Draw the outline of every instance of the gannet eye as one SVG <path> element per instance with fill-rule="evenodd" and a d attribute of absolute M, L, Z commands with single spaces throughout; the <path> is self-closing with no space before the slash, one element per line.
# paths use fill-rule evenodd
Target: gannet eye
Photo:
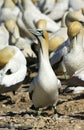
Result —
<path fill-rule="evenodd" d="M 44 38 L 45 38 L 43 32 L 43 30 L 37 29 L 37 34 L 35 35 L 42 36 Z"/>
<path fill-rule="evenodd" d="M 30 32 L 36 36 L 43 36 L 43 30 L 37 29 L 29 29 Z"/>
<path fill-rule="evenodd" d="M 8 75 L 12 74 L 11 70 L 9 68 L 6 73 Z"/>
<path fill-rule="evenodd" d="M 37 30 L 37 34 L 42 36 L 43 35 L 43 31 L 41 30 Z"/>

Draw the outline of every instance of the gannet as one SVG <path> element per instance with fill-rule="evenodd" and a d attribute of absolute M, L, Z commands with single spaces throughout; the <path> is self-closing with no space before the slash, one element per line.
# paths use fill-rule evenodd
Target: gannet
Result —
<path fill-rule="evenodd" d="M 69 0 L 69 3 L 70 7 L 74 9 L 75 10 L 77 10 L 84 7 L 84 1 L 82 0 Z"/>
<path fill-rule="evenodd" d="M 6 27 L 9 32 L 10 36 L 10 43 L 9 44 L 17 46 L 23 53 L 26 58 L 31 57 L 36 57 L 34 52 L 32 51 L 31 47 L 32 41 L 26 37 L 27 38 L 24 38 L 20 36 L 20 32 L 18 27 L 16 23 L 13 19 L 10 19 L 6 21 L 5 24 Z"/>
<path fill-rule="evenodd" d="M 56 21 L 61 20 L 62 16 L 63 16 L 65 11 L 69 9 L 68 8 L 69 0 L 61 0 L 55 3 L 51 12 L 47 12 L 47 15 L 52 19 Z M 52 4 L 52 1 L 51 2 Z"/>
<path fill-rule="evenodd" d="M 47 31 L 52 32 L 53 32 L 59 29 L 60 28 L 57 24 L 56 22 L 55 22 L 47 16 L 45 14 L 41 13 L 39 9 L 33 4 L 31 0 L 22 0 L 24 12 L 23 10 L 23 20 L 25 24 L 27 27 L 27 28 L 31 27 L 29 28 L 35 28 L 35 23 L 40 19 L 45 19 L 47 22 Z"/>
<path fill-rule="evenodd" d="M 71 24 L 70 25 L 68 29 L 68 33 L 70 38 L 70 43 L 69 52 L 65 54 L 67 55 L 64 56 L 64 61 L 67 71 L 70 76 L 72 76 L 75 72 L 76 71 L 82 68 L 84 64 L 84 57 L 83 59 L 84 55 L 84 30 L 82 26 L 79 22 L 76 21 Z M 73 33 L 70 33 L 71 32 Z"/>
<path fill-rule="evenodd" d="M 20 85 L 25 78 L 27 72 L 26 61 L 26 60 L 23 54 L 17 47 L 8 45 L 9 46 L 5 47 L 1 50 L 0 51 L 0 63 L 1 67 L 0 72 L 0 94 L 3 93 L 7 92 L 12 91 L 12 92 L 17 90 L 20 86 Z M 4 59 L 1 59 L 2 58 Z"/>
<path fill-rule="evenodd" d="M 67 29 L 68 28 L 65 27 L 61 28 L 57 31 L 53 33 L 49 36 L 49 52 L 51 52 L 49 57 L 51 65 L 53 66 L 59 62 L 60 61 L 61 66 L 62 64 L 62 69 L 65 75 L 66 73 L 66 71 L 65 66 L 62 60 L 63 55 L 65 54 L 68 49 L 67 49 L 69 45 L 69 42 L 67 33 Z M 46 24 L 47 24 L 45 19 L 41 19 L 37 21 L 39 22 L 36 23 L 36 27 L 39 29 L 46 30 Z"/>
<path fill-rule="evenodd" d="M 50 106 L 50 105 L 54 107 L 54 113 L 56 113 L 56 106 L 58 99 L 58 88 L 62 87 L 61 86 L 60 80 L 58 79 L 57 78 L 51 66 L 49 61 L 48 46 L 48 33 L 46 31 L 38 30 L 31 30 L 32 33 L 36 36 L 38 40 L 38 44 L 40 45 L 39 58 L 39 68 L 37 76 L 34 78 L 30 85 L 29 90 L 30 99 L 31 99 L 36 109 L 37 108 L 44 107 L 49 106 Z"/>
<path fill-rule="evenodd" d="M 0 14 L 0 22 L 3 22 L 10 18 L 14 19 L 16 21 L 18 16 L 20 12 L 20 9 L 17 7 L 15 5 L 12 0 L 5 0 L 2 8 Z"/>
<path fill-rule="evenodd" d="M 65 22 L 67 26 L 72 22 L 77 21 L 83 24 L 84 22 L 84 20 L 83 9 L 78 9 L 80 10 L 69 11 L 66 13 Z"/>

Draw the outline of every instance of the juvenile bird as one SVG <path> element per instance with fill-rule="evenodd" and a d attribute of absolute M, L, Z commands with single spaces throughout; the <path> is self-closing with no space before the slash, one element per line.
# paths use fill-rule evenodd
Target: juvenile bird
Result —
<path fill-rule="evenodd" d="M 38 41 L 39 46 L 40 44 L 39 57 L 39 68 L 37 76 L 34 78 L 30 85 L 29 90 L 30 99 L 31 99 L 35 107 L 35 108 L 39 108 L 44 107 L 52 105 L 54 109 L 54 113 L 56 113 L 56 106 L 58 99 L 58 90 L 61 86 L 61 84 L 59 80 L 57 78 L 51 66 L 49 61 L 48 48 L 48 33 L 46 31 L 38 30 L 31 30 L 31 31 L 36 37 Z"/>

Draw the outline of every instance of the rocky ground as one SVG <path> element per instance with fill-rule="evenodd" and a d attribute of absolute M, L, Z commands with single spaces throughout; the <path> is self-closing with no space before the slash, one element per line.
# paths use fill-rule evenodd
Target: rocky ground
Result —
<path fill-rule="evenodd" d="M 58 105 L 57 106 L 57 110 L 61 115 L 57 117 L 57 116 L 53 114 L 53 110 L 52 109 L 48 110 L 46 109 L 42 109 L 42 114 L 38 116 L 34 110 L 30 109 L 30 107 L 32 104 L 32 103 L 29 98 L 28 91 L 23 91 L 26 89 L 23 89 L 27 86 L 29 86 L 29 84 L 26 84 L 26 86 L 23 85 L 19 88 L 15 95 L 12 94 L 12 92 L 6 93 L 1 95 L 0 98 L 0 130 L 30 130 L 28 129 L 37 130 L 41 130 L 39 129 L 46 130 L 50 130 L 48 129 L 55 130 L 84 130 L 84 94 L 80 94 L 75 95 L 71 94 L 66 95 L 60 94 L 59 99 Z M 63 85 L 63 89 L 64 88 L 67 86 Z M 33 76 L 35 75 L 34 73 Z"/>

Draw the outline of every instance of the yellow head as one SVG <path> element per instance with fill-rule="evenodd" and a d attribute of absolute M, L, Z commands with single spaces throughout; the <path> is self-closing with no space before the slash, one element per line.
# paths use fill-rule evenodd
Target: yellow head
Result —
<path fill-rule="evenodd" d="M 36 27 L 39 29 L 46 30 L 46 27 L 47 23 L 45 19 L 41 19 L 37 21 L 39 22 L 36 23 Z"/>
<path fill-rule="evenodd" d="M 9 47 L 5 47 L 4 49 L 0 50 L 0 67 L 3 66 L 8 63 L 10 59 L 14 56 L 15 52 L 15 50 L 14 49 Z"/>
<path fill-rule="evenodd" d="M 68 36 L 71 38 L 78 34 L 83 27 L 81 23 L 76 21 L 75 21 L 71 23 L 70 23 L 68 27 Z"/>

